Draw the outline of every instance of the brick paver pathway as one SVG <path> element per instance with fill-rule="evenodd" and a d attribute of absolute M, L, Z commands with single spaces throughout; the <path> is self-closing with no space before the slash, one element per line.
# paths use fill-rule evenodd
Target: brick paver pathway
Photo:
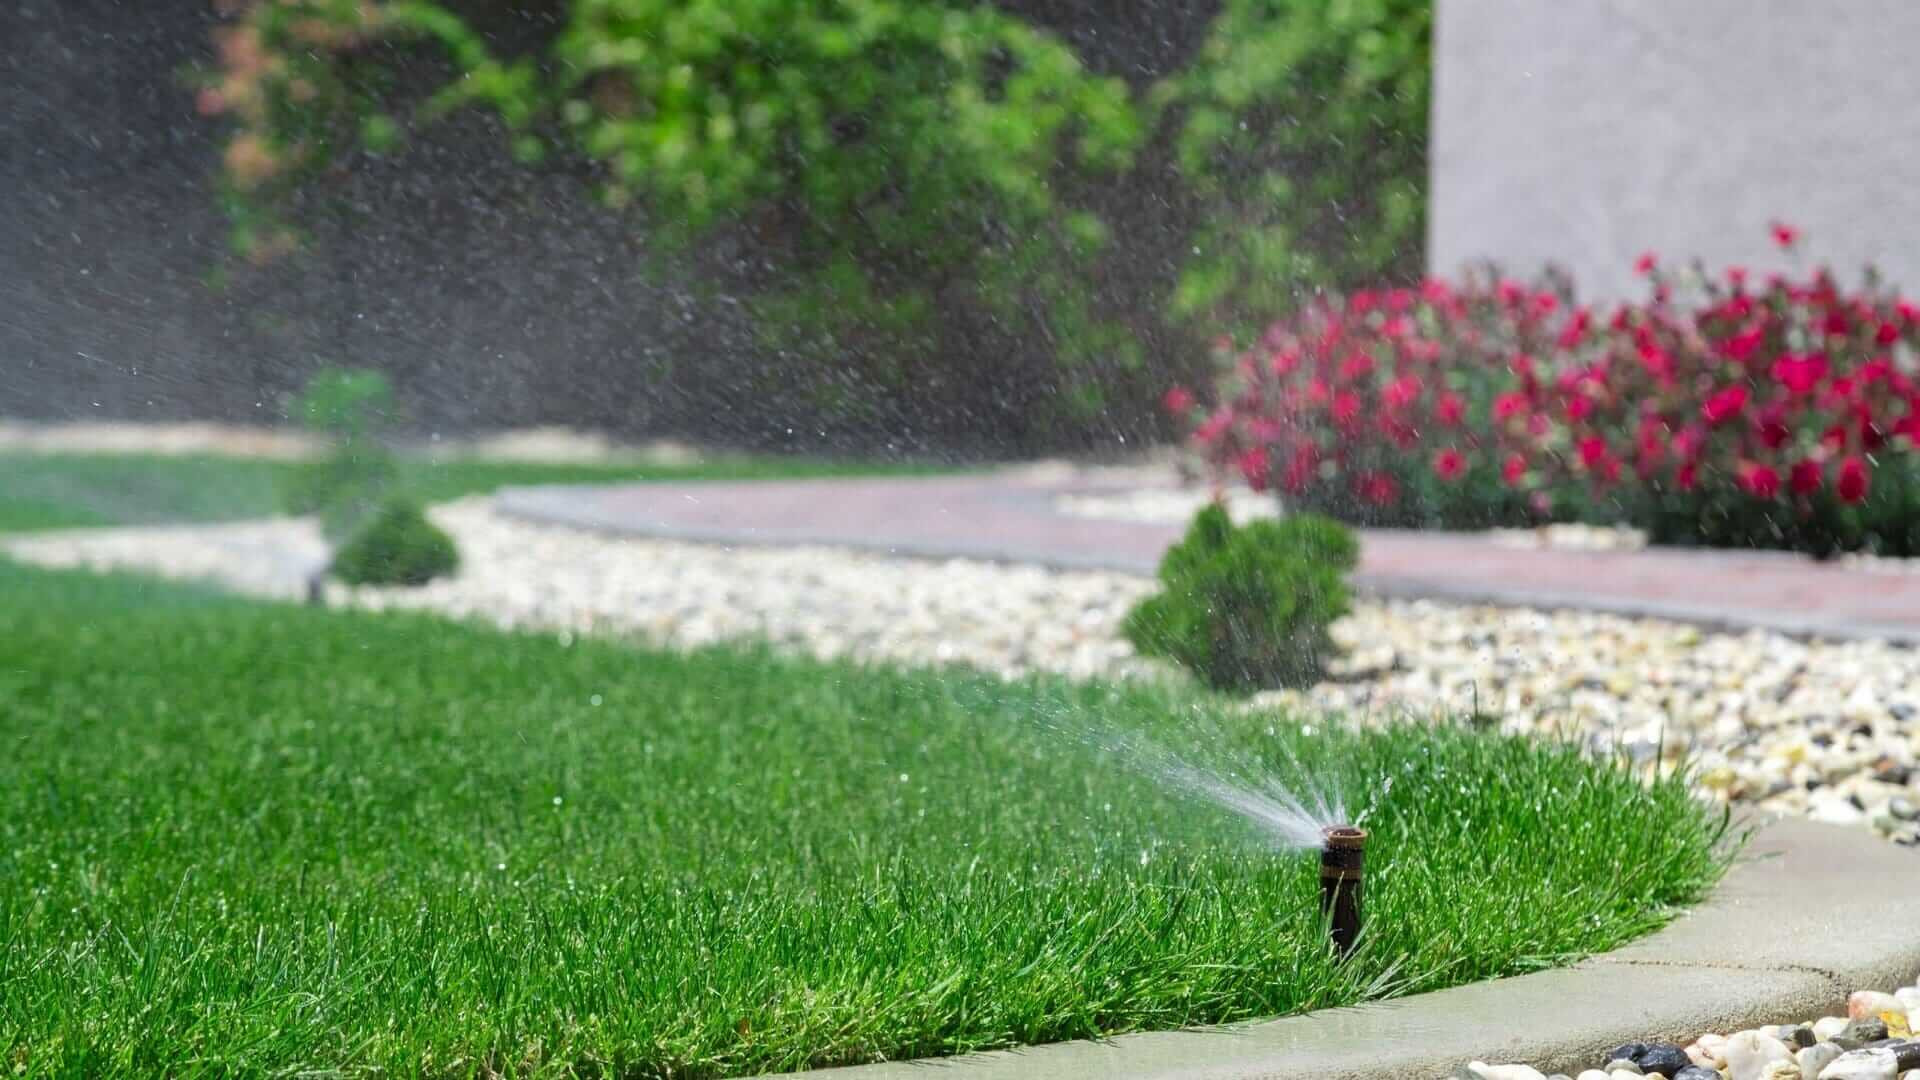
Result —
<path fill-rule="evenodd" d="M 1071 482 L 1014 474 L 746 483 L 652 484 L 511 489 L 500 494 L 498 506 L 515 516 L 623 533 L 731 544 L 822 544 L 919 557 L 962 557 L 1036 563 L 1054 567 L 1150 573 L 1180 530 L 1175 526 L 1085 518 L 1056 512 L 1058 495 L 1124 492 L 1115 483 Z M 1593 610 L 1660 616 L 1727 628 L 1763 627 L 1799 634 L 1845 637 L 1878 636 L 1920 643 L 1920 574 L 1875 572 L 1778 553 L 1677 550 L 1583 551 L 1513 548 L 1470 534 L 1365 530 L 1356 584 L 1376 595 Z"/>

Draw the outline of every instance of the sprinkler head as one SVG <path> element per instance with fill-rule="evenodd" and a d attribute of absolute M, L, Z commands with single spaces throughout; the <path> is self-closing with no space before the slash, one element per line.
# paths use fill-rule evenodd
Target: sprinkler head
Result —
<path fill-rule="evenodd" d="M 1369 834 L 1362 828 L 1342 825 L 1325 827 L 1322 831 L 1320 890 L 1322 912 L 1329 917 L 1329 934 L 1338 954 L 1342 959 L 1349 954 L 1358 938 L 1362 923 L 1362 892 L 1364 872 L 1364 850 Z"/>

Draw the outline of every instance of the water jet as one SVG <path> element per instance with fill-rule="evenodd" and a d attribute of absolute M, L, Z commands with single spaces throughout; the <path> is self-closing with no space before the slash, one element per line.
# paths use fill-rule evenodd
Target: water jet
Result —
<path fill-rule="evenodd" d="M 1339 956 L 1343 959 L 1350 953 L 1361 931 L 1365 846 L 1369 836 L 1366 830 L 1350 825 L 1332 825 L 1322 829 L 1320 888 L 1322 914 L 1329 918 L 1329 934 Z"/>

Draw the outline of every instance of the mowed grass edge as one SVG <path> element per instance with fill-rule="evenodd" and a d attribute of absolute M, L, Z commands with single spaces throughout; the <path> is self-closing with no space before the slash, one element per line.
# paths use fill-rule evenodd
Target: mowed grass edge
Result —
<path fill-rule="evenodd" d="M 739 647 L 678 656 L 606 642 L 499 633 L 420 616 L 333 614 L 133 579 L 29 570 L 0 561 L 0 1051 L 27 1076 L 240 1075 L 367 1071 L 426 1076 L 719 1076 L 936 1054 L 1281 1014 L 1532 970 L 1612 947 L 1656 927 L 1711 886 L 1731 853 L 1723 818 L 1697 804 L 1678 777 L 1650 784 L 1565 748 L 1441 727 L 1353 735 L 1312 719 L 1244 714 L 1186 691 L 812 663 Z M 1275 850 L 1242 821 L 1178 795 L 1099 747 L 1122 734 L 1252 774 L 1307 775 L 1342 792 L 1373 831 L 1366 943 L 1344 967 L 1331 957 L 1317 913 L 1313 858 Z"/>

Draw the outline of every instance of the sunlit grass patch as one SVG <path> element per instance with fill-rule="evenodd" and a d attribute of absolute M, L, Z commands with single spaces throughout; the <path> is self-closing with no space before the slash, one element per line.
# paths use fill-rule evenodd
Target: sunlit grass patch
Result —
<path fill-rule="evenodd" d="M 497 633 L 423 617 L 324 613 L 124 578 L 33 571 L 0 563 L 0 1054 L 37 1075 L 244 1075 L 366 1069 L 394 1075 L 723 1076 L 1241 1019 L 1341 1004 L 1529 970 L 1614 946 L 1657 926 L 1712 884 L 1727 855 L 1720 821 L 1674 780 L 1651 784 L 1565 748 L 1445 726 L 1358 734 L 1246 714 L 1184 691 L 825 664 L 735 648 L 679 656 L 602 642 Z M 1338 788 L 1371 830 L 1367 940 L 1344 967 L 1332 958 L 1319 921 L 1312 856 L 1277 850 L 1248 823 L 1174 793 L 1099 747 L 1121 733 L 1198 758 L 1293 775 Z"/>

